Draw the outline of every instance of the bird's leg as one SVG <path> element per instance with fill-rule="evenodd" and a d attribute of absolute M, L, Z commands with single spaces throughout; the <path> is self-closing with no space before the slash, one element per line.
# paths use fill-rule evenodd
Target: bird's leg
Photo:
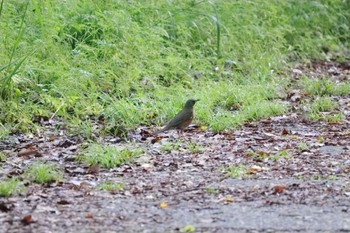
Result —
<path fill-rule="evenodd" d="M 183 138 L 183 131 L 184 133 L 183 129 L 178 129 L 177 132 L 181 139 L 182 136 Z"/>

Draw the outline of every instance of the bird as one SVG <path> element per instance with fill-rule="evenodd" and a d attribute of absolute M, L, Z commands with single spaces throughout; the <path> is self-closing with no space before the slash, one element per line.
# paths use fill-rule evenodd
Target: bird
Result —
<path fill-rule="evenodd" d="M 194 117 L 194 109 L 193 109 L 196 102 L 200 100 L 198 99 L 188 99 L 183 109 L 172 119 L 168 122 L 167 123 L 163 128 L 156 132 L 157 134 L 168 130 L 175 129 L 179 130 L 181 132 L 188 126 L 190 125 Z"/>

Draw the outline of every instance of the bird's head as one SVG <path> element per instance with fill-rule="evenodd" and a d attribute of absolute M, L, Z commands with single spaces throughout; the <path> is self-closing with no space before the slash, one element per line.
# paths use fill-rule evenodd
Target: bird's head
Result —
<path fill-rule="evenodd" d="M 198 100 L 199 102 L 199 99 L 191 99 L 187 100 L 187 101 L 185 105 L 185 108 L 193 108 L 193 107 Z"/>

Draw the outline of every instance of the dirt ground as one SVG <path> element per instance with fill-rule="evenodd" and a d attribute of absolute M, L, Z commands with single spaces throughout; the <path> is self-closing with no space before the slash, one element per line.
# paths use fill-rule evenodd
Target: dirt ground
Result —
<path fill-rule="evenodd" d="M 296 86 L 281 99 L 290 104 L 289 112 L 282 116 L 278 116 L 247 124 L 232 132 L 215 134 L 192 126 L 181 137 L 175 132 L 164 133 L 158 138 L 151 134 L 147 128 L 141 128 L 132 133 L 128 142 L 119 141 L 114 138 L 103 138 L 103 142 L 120 147 L 129 147 L 142 148 L 144 153 L 132 162 L 113 169 L 100 169 L 98 173 L 89 174 L 87 167 L 74 160 L 84 142 L 78 136 L 70 137 L 66 135 L 64 130 L 56 131 L 58 122 L 44 122 L 46 130 L 36 135 L 13 135 L 0 142 L 0 147 L 9 157 L 0 170 L 0 179 L 21 174 L 28 164 L 39 159 L 56 163 L 65 173 L 64 179 L 60 182 L 42 186 L 28 182 L 25 194 L 7 198 L 0 198 L 0 232 L 181 232 L 350 232 L 350 100 L 349 96 L 332 96 L 340 105 L 336 108 L 346 116 L 342 123 L 312 122 L 306 118 L 300 101 L 314 97 L 303 94 Z M 331 62 L 314 62 L 310 65 L 299 66 L 291 72 L 291 77 L 297 80 L 302 75 L 317 78 L 324 75 L 338 82 L 350 81 L 350 65 L 343 65 Z M 97 185 L 106 180 L 123 183 L 123 190 L 113 193 L 96 189 Z M 28 156 L 18 156 L 28 147 L 34 148 L 39 153 Z M 164 145 L 175 145 L 176 147 L 164 150 Z M 197 145 L 195 151 L 190 145 Z M 228 174 L 230 167 L 233 175 Z"/>

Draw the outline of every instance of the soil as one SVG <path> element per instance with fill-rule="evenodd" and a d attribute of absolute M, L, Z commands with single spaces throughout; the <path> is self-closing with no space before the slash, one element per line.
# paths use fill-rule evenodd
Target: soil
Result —
<path fill-rule="evenodd" d="M 57 130 L 59 122 L 48 120 L 43 123 L 45 130 L 34 135 L 12 135 L 0 142 L 0 149 L 9 157 L 0 170 L 0 179 L 20 175 L 28 165 L 39 159 L 56 163 L 65 173 L 63 181 L 44 185 L 40 185 L 25 181 L 26 191 L 20 195 L 0 199 L 0 232 L 186 232 L 350 232 L 350 126 L 350 96 L 332 96 L 340 105 L 336 108 L 346 116 L 341 123 L 313 122 L 306 118 L 301 102 L 313 98 L 306 94 L 296 86 L 282 98 L 291 105 L 287 114 L 249 123 L 232 132 L 212 133 L 192 125 L 182 136 L 172 131 L 155 136 L 146 128 L 140 128 L 131 134 L 128 143 L 111 137 L 101 139 L 101 143 L 106 143 L 120 147 L 142 148 L 144 153 L 131 162 L 112 169 L 98 169 L 94 170 L 76 161 L 75 157 L 86 143 L 77 136 L 68 136 L 64 130 Z M 292 87 L 303 74 L 313 78 L 328 77 L 334 81 L 350 81 L 350 65 L 331 62 L 321 62 L 315 61 L 308 65 L 301 65 L 291 71 Z M 96 189 L 97 185 L 107 180 L 123 184 L 123 189 L 114 193 Z M 164 150 L 164 145 L 177 145 L 172 149 Z"/>

